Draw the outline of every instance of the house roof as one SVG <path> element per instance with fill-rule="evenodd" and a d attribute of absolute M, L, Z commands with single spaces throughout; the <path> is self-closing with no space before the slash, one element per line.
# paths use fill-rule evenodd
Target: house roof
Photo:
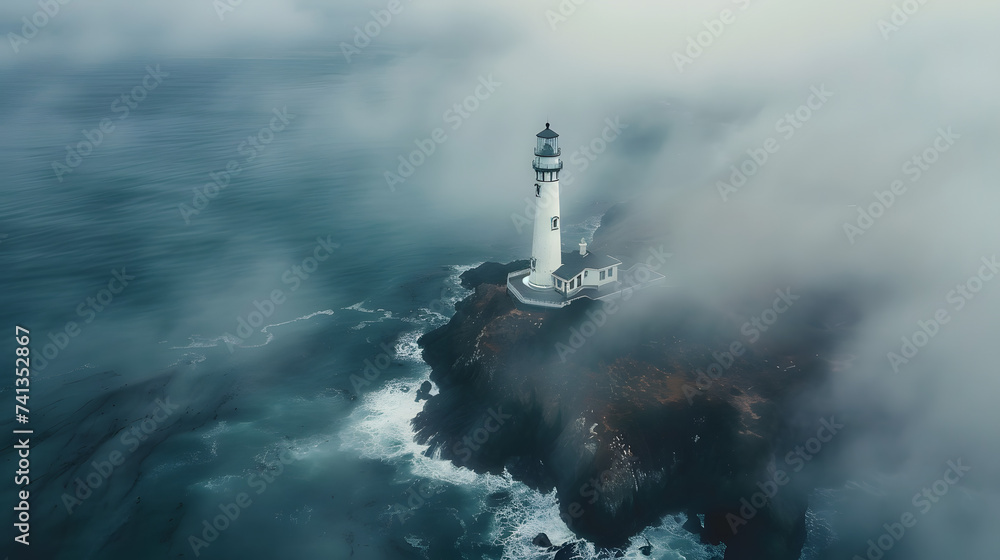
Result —
<path fill-rule="evenodd" d="M 598 270 L 621 264 L 621 261 L 611 256 L 596 254 L 589 252 L 582 257 L 577 251 L 562 254 L 562 266 L 553 272 L 553 275 L 563 280 L 570 280 L 585 269 L 592 270 Z"/>

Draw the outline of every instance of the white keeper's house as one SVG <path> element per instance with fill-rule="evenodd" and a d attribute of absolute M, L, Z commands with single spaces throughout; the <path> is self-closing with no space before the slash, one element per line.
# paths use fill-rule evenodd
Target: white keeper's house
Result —
<path fill-rule="evenodd" d="M 546 122 L 546 128 L 536 135 L 533 166 L 535 172 L 534 195 L 536 199 L 530 268 L 512 273 L 508 277 L 507 286 L 510 294 L 524 305 L 555 308 L 564 307 L 573 301 L 584 297 L 597 300 L 619 296 L 625 288 L 639 288 L 664 279 L 663 275 L 650 271 L 642 285 L 636 285 L 621 278 L 621 261 L 611 256 L 589 252 L 584 238 L 580 240 L 578 251 L 562 252 L 560 206 L 559 197 L 559 174 L 563 167 L 558 135 Z"/>

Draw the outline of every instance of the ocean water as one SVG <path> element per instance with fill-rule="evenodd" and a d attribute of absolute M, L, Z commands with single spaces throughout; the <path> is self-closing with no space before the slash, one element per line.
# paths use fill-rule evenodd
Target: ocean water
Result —
<path fill-rule="evenodd" d="M 5 185 L 0 222 L 0 297 L 4 328 L 30 328 L 35 369 L 31 377 L 32 549 L 38 558 L 190 558 L 551 559 L 529 542 L 540 531 L 557 543 L 574 539 L 560 519 L 554 494 L 538 494 L 507 476 L 479 475 L 431 456 L 413 441 L 409 420 L 421 409 L 414 392 L 430 375 L 415 343 L 421 334 L 446 323 L 464 291 L 457 276 L 482 262 L 521 259 L 528 239 L 456 235 L 439 223 L 414 192 L 390 193 L 380 173 L 399 151 L 392 142 L 358 142 L 338 130 L 320 109 L 326 101 L 354 95 L 403 95 L 356 84 L 343 66 L 328 60 L 171 60 L 158 62 L 169 76 L 122 119 L 112 101 L 142 81 L 147 60 L 86 68 L 46 67 L 28 75 L 7 71 L 0 80 L 0 167 Z M 638 558 L 647 538 L 657 559 L 720 559 L 725 549 L 701 545 L 671 516 L 635 538 L 625 557 Z M 86 139 L 105 117 L 116 125 L 61 181 L 52 162 L 66 163 L 66 147 Z M 295 117 L 251 158 L 242 143 L 285 109 Z M 194 193 L 234 160 L 241 168 L 215 196 L 198 204 Z M 822 513 L 811 512 L 809 558 L 826 538 Z M 600 220 L 592 215 L 567 222 L 567 231 L 589 239 Z M 15 454 L 7 438 L 0 463 L 5 472 L 14 472 Z M 14 427 L 11 414 L 0 418 L 3 433 Z M 3 487 L 4 504 L 15 502 L 9 483 Z M 0 399 L 13 400 L 12 386 L 4 383 Z"/>

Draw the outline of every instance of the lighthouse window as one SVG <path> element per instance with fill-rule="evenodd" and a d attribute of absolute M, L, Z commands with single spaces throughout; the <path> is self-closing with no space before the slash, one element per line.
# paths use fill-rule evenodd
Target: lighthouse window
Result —
<path fill-rule="evenodd" d="M 558 216 L 551 218 L 551 230 L 555 230 L 559 229 L 559 218 Z"/>
<path fill-rule="evenodd" d="M 535 196 L 538 197 L 540 197 L 540 185 L 536 183 L 535 186 L 536 192 Z"/>
<path fill-rule="evenodd" d="M 532 257 L 530 260 L 530 266 L 531 270 L 535 270 L 536 266 L 536 258 Z"/>

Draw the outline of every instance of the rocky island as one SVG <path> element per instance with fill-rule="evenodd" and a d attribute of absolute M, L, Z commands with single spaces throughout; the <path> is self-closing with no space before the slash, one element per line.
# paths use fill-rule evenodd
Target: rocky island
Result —
<path fill-rule="evenodd" d="M 802 445 L 839 429 L 836 418 L 814 407 L 805 415 L 798 399 L 822 386 L 836 358 L 828 353 L 843 331 L 828 325 L 845 323 L 847 304 L 831 294 L 799 295 L 780 289 L 769 296 L 781 317 L 763 338 L 750 321 L 759 302 L 708 306 L 686 298 L 682 289 L 664 287 L 624 293 L 617 302 L 578 301 L 563 309 L 542 310 L 519 307 L 506 291 L 507 273 L 524 267 L 518 262 L 507 265 L 487 263 L 462 275 L 463 284 L 475 292 L 458 304 L 450 323 L 421 337 L 424 359 L 432 368 L 431 380 L 439 389 L 413 421 L 418 440 L 454 463 L 483 473 L 505 471 L 540 492 L 556 491 L 562 519 L 577 536 L 588 539 L 611 556 L 646 526 L 658 524 L 665 515 L 686 514 L 686 527 L 708 544 L 726 543 L 725 559 L 797 560 L 806 537 L 805 516 L 815 477 L 806 476 L 813 456 Z M 618 205 L 607 212 L 593 242 L 642 259 L 650 241 L 639 236 L 643 220 L 622 220 L 634 210 Z"/>

